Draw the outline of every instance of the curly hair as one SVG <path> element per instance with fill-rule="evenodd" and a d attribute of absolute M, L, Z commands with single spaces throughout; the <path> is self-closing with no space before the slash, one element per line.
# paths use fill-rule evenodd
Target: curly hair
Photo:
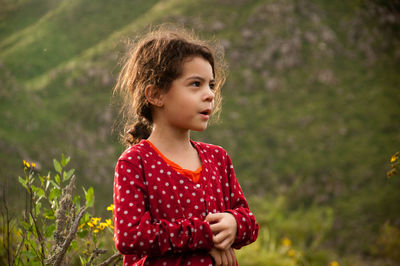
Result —
<path fill-rule="evenodd" d="M 191 32 L 179 27 L 164 24 L 150 31 L 142 37 L 128 42 L 128 51 L 122 61 L 122 67 L 113 90 L 113 95 L 120 93 L 122 102 L 121 104 L 119 124 L 123 125 L 120 134 L 120 141 L 128 146 L 138 143 L 142 139 L 146 139 L 151 135 L 153 121 L 152 114 L 152 105 L 147 100 L 145 96 L 145 88 L 149 85 L 165 92 L 169 90 L 171 83 L 182 75 L 184 61 L 194 57 L 201 57 L 210 63 L 213 73 L 215 81 L 215 93 L 213 114 L 218 118 L 221 105 L 221 88 L 225 81 L 225 66 L 223 50 L 220 46 L 201 40 Z"/>

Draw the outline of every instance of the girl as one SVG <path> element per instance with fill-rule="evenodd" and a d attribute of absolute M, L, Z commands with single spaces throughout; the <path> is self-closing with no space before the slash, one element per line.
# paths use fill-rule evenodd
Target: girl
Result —
<path fill-rule="evenodd" d="M 249 208 L 235 175 L 231 161 L 225 150 L 221 147 L 191 140 L 190 135 L 191 130 L 202 131 L 206 129 L 209 119 L 220 107 L 220 91 L 225 79 L 221 61 L 211 46 L 195 38 L 182 30 L 169 30 L 161 28 L 150 33 L 130 49 L 113 92 L 121 92 L 124 100 L 123 111 L 126 122 L 122 137 L 126 140 L 129 146 L 120 156 L 115 168 L 114 192 L 115 246 L 124 256 L 124 265 L 217 265 L 237 265 L 236 258 L 232 248 L 238 249 L 256 240 L 258 233 L 258 225 Z"/>

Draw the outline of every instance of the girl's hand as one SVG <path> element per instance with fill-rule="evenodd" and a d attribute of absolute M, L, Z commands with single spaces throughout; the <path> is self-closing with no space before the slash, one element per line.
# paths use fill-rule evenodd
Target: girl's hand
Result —
<path fill-rule="evenodd" d="M 237 223 L 235 218 L 232 214 L 224 212 L 226 213 L 212 213 L 208 214 L 204 221 L 210 222 L 210 228 L 213 234 L 213 239 L 214 247 L 223 250 L 230 248 L 233 243 L 237 233 Z"/>
<path fill-rule="evenodd" d="M 234 252 L 232 248 L 230 248 L 226 250 L 222 250 L 214 248 L 212 248 L 209 252 L 209 253 L 213 258 L 216 266 L 236 266 L 236 257 Z"/>

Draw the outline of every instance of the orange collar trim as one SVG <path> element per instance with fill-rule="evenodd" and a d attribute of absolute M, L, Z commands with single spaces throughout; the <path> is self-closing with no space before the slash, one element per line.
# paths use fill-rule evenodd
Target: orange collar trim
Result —
<path fill-rule="evenodd" d="M 166 162 L 175 170 L 185 176 L 192 180 L 193 182 L 197 183 L 200 177 L 202 170 L 202 165 L 197 169 L 194 171 L 187 169 L 182 168 L 182 167 L 165 157 L 149 140 L 145 140 L 163 159 Z"/>

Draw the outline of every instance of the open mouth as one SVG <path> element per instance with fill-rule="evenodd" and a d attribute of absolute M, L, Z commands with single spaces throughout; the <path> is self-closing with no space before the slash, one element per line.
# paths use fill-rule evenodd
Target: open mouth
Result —
<path fill-rule="evenodd" d="M 207 109 L 199 113 L 201 114 L 209 116 L 211 114 L 211 110 L 209 109 Z"/>

